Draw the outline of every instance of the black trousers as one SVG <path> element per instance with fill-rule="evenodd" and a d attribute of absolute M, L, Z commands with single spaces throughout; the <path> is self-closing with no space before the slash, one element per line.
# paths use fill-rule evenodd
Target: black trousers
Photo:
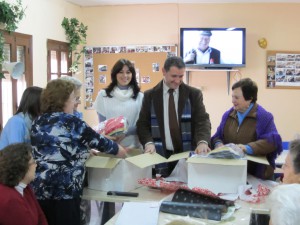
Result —
<path fill-rule="evenodd" d="M 176 166 L 178 162 L 179 161 L 172 161 L 174 162 L 169 162 L 168 165 L 168 174 L 170 175 Z M 175 151 L 166 150 L 166 158 L 168 158 L 175 153 L 173 152 Z"/>
<path fill-rule="evenodd" d="M 81 199 L 79 198 L 75 198 L 77 199 L 63 200 L 38 200 L 41 207 L 45 215 L 48 222 L 48 225 L 80 225 L 80 205 Z"/>
<path fill-rule="evenodd" d="M 152 171 L 153 175 L 154 179 L 156 174 L 160 174 L 163 177 L 167 177 L 171 174 L 173 170 L 176 166 L 178 162 L 179 161 L 172 161 L 174 162 L 163 163 L 163 166 L 155 167 L 155 171 Z M 166 150 L 166 152 L 165 157 L 168 158 L 175 153 L 173 152 L 175 151 Z"/>

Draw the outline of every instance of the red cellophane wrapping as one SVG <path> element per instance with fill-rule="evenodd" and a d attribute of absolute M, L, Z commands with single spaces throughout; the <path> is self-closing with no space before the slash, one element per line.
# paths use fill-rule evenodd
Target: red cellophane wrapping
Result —
<path fill-rule="evenodd" d="M 123 116 L 118 116 L 120 117 L 116 117 L 109 119 L 108 119 L 100 123 L 96 129 L 99 133 L 110 136 L 117 136 L 122 135 L 126 133 L 128 128 L 128 123 L 127 119 Z"/>
<path fill-rule="evenodd" d="M 152 187 L 154 188 L 158 188 L 169 191 L 175 191 L 179 189 L 184 189 L 192 191 L 196 193 L 202 194 L 213 197 L 218 198 L 219 198 L 219 196 L 210 191 L 210 190 L 198 187 L 197 187 L 190 189 L 185 183 L 172 181 L 173 182 L 167 181 L 163 178 L 155 179 L 148 178 L 138 179 L 138 183 L 143 185 L 144 186 Z"/>

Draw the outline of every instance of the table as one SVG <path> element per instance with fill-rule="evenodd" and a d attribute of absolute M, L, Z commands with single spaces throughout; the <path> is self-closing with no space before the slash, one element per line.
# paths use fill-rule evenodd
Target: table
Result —
<path fill-rule="evenodd" d="M 140 187 L 131 192 L 138 192 L 140 196 L 136 197 L 114 196 L 107 195 L 107 192 L 94 190 L 86 188 L 84 189 L 82 198 L 86 200 L 95 200 L 109 202 L 125 202 L 134 201 L 138 202 L 153 201 L 157 202 L 171 197 L 173 194 L 172 192 L 162 191 L 158 189 L 154 189 L 146 187 Z M 249 225 L 251 209 L 268 209 L 267 197 L 262 200 L 260 204 L 254 203 L 249 203 L 238 199 L 235 203 L 241 206 L 228 221 L 216 222 L 218 221 L 212 221 L 212 224 L 233 225 Z M 163 225 L 167 224 L 171 221 L 177 219 L 181 219 L 186 218 L 182 216 L 165 213 L 160 212 L 159 217 L 158 225 Z M 191 217 L 190 220 L 195 225 L 203 225 L 207 220 L 200 219 Z M 116 223 L 119 213 L 115 214 L 105 225 L 113 225 Z"/>
<path fill-rule="evenodd" d="M 111 203 L 120 203 L 132 201 L 142 202 L 149 201 L 160 201 L 165 198 L 172 194 L 172 192 L 166 191 L 162 191 L 158 189 L 151 188 L 151 189 L 147 187 L 140 187 L 131 192 L 135 192 L 139 193 L 139 197 L 133 197 L 117 196 L 107 195 L 107 191 L 100 191 L 87 188 L 84 188 L 83 192 L 82 199 L 87 200 L 93 200 L 105 202 L 106 206 L 103 206 L 103 212 L 101 222 L 100 224 L 103 224 L 114 216 L 115 212 L 115 204 L 108 204 Z"/>
<path fill-rule="evenodd" d="M 140 193 L 138 197 L 117 196 L 106 195 L 108 193 L 104 191 L 100 191 L 87 188 L 84 188 L 83 192 L 82 199 L 89 200 L 95 200 L 107 202 L 118 202 L 139 201 L 159 201 L 169 196 L 173 192 L 166 191 L 162 191 L 158 189 L 145 187 L 144 186 L 136 189 L 131 192 L 135 192 Z"/>
<path fill-rule="evenodd" d="M 234 214 L 229 220 L 225 221 L 217 222 L 219 221 L 210 221 L 202 219 L 190 217 L 188 220 L 190 224 L 197 225 L 217 224 L 224 225 L 249 225 L 251 209 L 267 209 L 268 205 L 266 201 L 264 201 L 260 204 L 248 203 L 244 201 L 238 200 L 235 202 L 242 207 L 241 208 L 237 210 Z M 165 225 L 171 222 L 171 221 L 183 219 L 187 219 L 187 217 L 176 215 L 165 213 L 160 212 L 159 215 L 159 220 L 157 224 L 160 225 Z M 119 213 L 117 213 L 112 219 L 108 221 L 105 225 L 113 225 L 116 223 Z"/>

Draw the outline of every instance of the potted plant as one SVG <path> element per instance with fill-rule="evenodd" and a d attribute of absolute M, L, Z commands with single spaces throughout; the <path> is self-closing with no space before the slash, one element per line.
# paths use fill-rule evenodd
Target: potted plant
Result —
<path fill-rule="evenodd" d="M 69 69 L 70 72 L 74 73 L 78 72 L 79 68 L 78 68 L 80 63 L 79 61 L 83 52 L 84 52 L 84 48 L 82 47 L 80 51 L 78 48 L 79 45 L 86 44 L 86 40 L 87 34 L 86 34 L 88 27 L 83 24 L 83 23 L 79 22 L 77 18 L 71 18 L 69 19 L 65 17 L 64 18 L 61 25 L 65 29 L 65 33 L 69 42 L 70 56 L 68 57 L 74 56 L 72 65 Z"/>
<path fill-rule="evenodd" d="M 11 4 L 3 0 L 1 0 L 0 3 L 0 28 L 6 31 L 11 32 L 15 31 L 18 27 L 18 23 L 22 20 L 25 15 L 25 8 L 23 8 L 21 0 L 17 0 L 15 4 Z M 5 41 L 2 33 L 0 30 L 0 67 L 4 61 L 4 47 Z M 0 72 L 0 78 L 4 78 L 4 73 Z M 1 72 L 2 71 L 1 67 L 0 70 Z"/>

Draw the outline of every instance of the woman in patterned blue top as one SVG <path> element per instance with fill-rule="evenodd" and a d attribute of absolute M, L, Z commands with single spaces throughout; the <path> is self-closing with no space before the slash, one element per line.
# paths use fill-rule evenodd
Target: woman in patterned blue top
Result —
<path fill-rule="evenodd" d="M 97 133 L 82 120 L 73 115 L 73 109 L 76 102 L 76 97 L 74 92 L 75 88 L 74 84 L 68 81 L 57 79 L 49 82 L 41 97 L 41 107 L 42 115 L 35 120 L 32 126 L 31 134 L 31 138 L 33 149 L 33 156 L 37 163 L 36 177 L 32 185 L 36 195 L 50 225 L 80 225 L 80 197 L 82 193 L 82 186 L 85 170 L 84 163 L 89 156 L 89 152 L 91 148 L 110 154 L 116 155 L 120 157 L 125 157 L 126 151 L 123 147 Z"/>

